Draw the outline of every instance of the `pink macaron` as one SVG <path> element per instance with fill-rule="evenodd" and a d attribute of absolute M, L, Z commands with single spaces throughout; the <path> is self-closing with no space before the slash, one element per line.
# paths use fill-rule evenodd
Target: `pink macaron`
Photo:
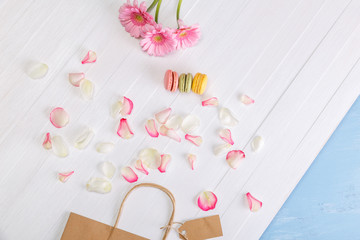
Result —
<path fill-rule="evenodd" d="M 171 70 L 167 70 L 164 77 L 164 85 L 165 89 L 169 91 L 174 92 L 177 90 L 178 86 L 178 76 L 177 72 Z"/>

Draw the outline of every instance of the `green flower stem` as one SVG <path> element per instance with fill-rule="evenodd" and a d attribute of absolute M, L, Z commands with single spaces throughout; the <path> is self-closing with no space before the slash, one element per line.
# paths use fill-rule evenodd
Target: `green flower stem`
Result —
<path fill-rule="evenodd" d="M 155 16 L 155 22 L 158 23 L 158 17 L 161 4 L 162 0 L 158 0 L 156 11 Z"/>
<path fill-rule="evenodd" d="M 150 6 L 148 7 L 147 12 L 149 12 L 155 7 L 159 0 L 154 0 Z"/>
<path fill-rule="evenodd" d="M 180 0 L 178 1 L 177 12 L 176 17 L 177 21 L 178 21 L 180 17 L 179 18 L 180 14 L 180 11 L 182 3 L 182 0 Z M 179 25 L 178 26 L 179 28 Z"/>

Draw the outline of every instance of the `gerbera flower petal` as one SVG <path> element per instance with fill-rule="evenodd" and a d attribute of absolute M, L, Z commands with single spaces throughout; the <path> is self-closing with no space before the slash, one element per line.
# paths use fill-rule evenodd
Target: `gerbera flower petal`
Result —
<path fill-rule="evenodd" d="M 200 32 L 199 25 L 197 24 L 190 26 L 188 26 L 184 25 L 183 21 L 179 19 L 178 21 L 180 28 L 174 30 L 174 38 L 176 42 L 176 49 L 191 47 L 195 45 L 198 41 L 200 38 Z"/>
<path fill-rule="evenodd" d="M 156 24 L 154 20 L 153 16 L 147 13 L 146 3 L 142 2 L 139 6 L 136 0 L 134 0 L 132 6 L 129 1 L 121 6 L 119 10 L 119 19 L 121 23 L 125 28 L 126 31 L 130 33 L 130 35 L 137 38 L 142 36 L 145 33 L 153 29 Z"/>
<path fill-rule="evenodd" d="M 160 26 L 162 25 L 158 25 L 152 30 L 147 32 L 143 37 L 144 37 L 140 42 L 141 48 L 142 46 L 143 51 L 145 51 L 151 56 L 163 56 L 171 52 L 175 49 L 176 43 L 174 39 L 173 34 L 171 30 L 166 28 L 165 29 Z"/>

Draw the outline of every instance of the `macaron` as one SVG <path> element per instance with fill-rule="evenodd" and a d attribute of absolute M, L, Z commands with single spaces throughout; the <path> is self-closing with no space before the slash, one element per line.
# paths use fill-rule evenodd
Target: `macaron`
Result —
<path fill-rule="evenodd" d="M 164 85 L 165 89 L 169 91 L 174 92 L 177 90 L 178 86 L 178 76 L 177 72 L 171 70 L 167 70 L 164 77 Z"/>
<path fill-rule="evenodd" d="M 186 93 L 190 92 L 192 85 L 193 77 L 191 73 L 185 74 L 184 73 L 180 75 L 179 80 L 179 91 L 182 92 L 186 92 Z"/>
<path fill-rule="evenodd" d="M 207 76 L 206 74 L 196 73 L 196 74 L 193 80 L 192 85 L 192 91 L 195 93 L 200 95 L 203 94 L 206 88 L 207 84 Z"/>

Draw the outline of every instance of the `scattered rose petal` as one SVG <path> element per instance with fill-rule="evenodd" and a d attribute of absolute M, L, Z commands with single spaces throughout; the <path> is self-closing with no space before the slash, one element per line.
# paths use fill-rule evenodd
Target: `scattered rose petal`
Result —
<path fill-rule="evenodd" d="M 248 96 L 246 95 L 241 95 L 240 98 L 239 98 L 242 103 L 246 105 L 249 105 L 254 103 L 254 100 Z"/>
<path fill-rule="evenodd" d="M 245 158 L 245 155 L 243 151 L 239 150 L 232 150 L 227 154 L 226 159 L 227 162 L 231 168 L 236 169 L 239 165 L 241 161 L 241 160 Z"/>
<path fill-rule="evenodd" d="M 111 191 L 112 187 L 111 183 L 108 179 L 104 178 L 91 178 L 87 183 L 86 187 L 88 191 L 93 192 L 101 193 L 103 194 L 108 193 Z"/>
<path fill-rule="evenodd" d="M 227 152 L 227 150 L 233 145 L 226 143 L 224 144 L 222 144 L 214 147 L 213 151 L 216 156 L 218 156 Z"/>
<path fill-rule="evenodd" d="M 160 125 L 159 132 L 162 136 L 166 136 L 178 142 L 181 142 L 181 138 L 176 131 L 177 130 L 167 128 L 165 125 L 162 125 L 161 127 Z"/>
<path fill-rule="evenodd" d="M 167 109 L 161 111 L 155 114 L 155 118 L 159 123 L 164 124 L 166 123 L 169 117 L 172 110 L 171 108 L 167 108 Z"/>
<path fill-rule="evenodd" d="M 131 168 L 132 167 L 125 166 L 127 167 L 122 167 L 121 171 L 121 175 L 125 178 L 124 179 L 130 183 L 136 182 L 138 180 L 138 176 L 136 174 Z"/>
<path fill-rule="evenodd" d="M 128 97 L 127 99 L 124 95 L 123 99 L 122 110 L 121 108 L 120 114 L 123 116 L 130 115 L 133 109 L 133 103 Z"/>
<path fill-rule="evenodd" d="M 63 183 L 65 183 L 71 176 L 74 172 L 75 171 L 70 171 L 72 172 L 58 173 L 58 179 Z"/>
<path fill-rule="evenodd" d="M 156 138 L 160 135 L 159 134 L 157 130 L 155 120 L 153 119 L 151 119 L 146 121 L 145 127 L 148 133 L 151 137 Z"/>
<path fill-rule="evenodd" d="M 255 198 L 248 192 L 247 194 L 246 194 L 250 210 L 250 211 L 255 212 L 259 210 L 262 206 L 262 202 Z"/>
<path fill-rule="evenodd" d="M 114 148 L 115 145 L 113 143 L 109 142 L 104 142 L 102 143 L 98 143 L 96 147 L 97 152 L 102 153 L 107 153 L 111 152 Z"/>
<path fill-rule="evenodd" d="M 200 126 L 200 120 L 197 116 L 193 115 L 187 115 L 183 120 L 181 126 L 182 129 L 185 133 L 190 134 L 196 131 Z"/>
<path fill-rule="evenodd" d="M 166 136 L 166 134 L 169 128 L 168 129 L 165 125 L 161 125 L 159 129 L 159 131 L 160 135 L 165 136 Z"/>
<path fill-rule="evenodd" d="M 84 100 L 91 100 L 93 98 L 94 92 L 94 84 L 90 81 L 86 79 L 83 79 L 80 84 L 80 86 L 81 94 Z"/>
<path fill-rule="evenodd" d="M 178 142 L 181 142 L 181 138 L 176 131 L 177 130 L 171 129 L 167 129 L 166 134 L 166 136 Z"/>
<path fill-rule="evenodd" d="M 185 135 L 185 139 L 189 141 L 194 144 L 194 145 L 199 146 L 201 145 L 203 141 L 201 136 L 195 136 L 187 134 Z"/>
<path fill-rule="evenodd" d="M 42 144 L 45 149 L 48 150 L 52 148 L 51 137 L 50 138 L 50 133 L 48 133 L 50 132 L 46 133 L 45 140 L 44 138 L 43 144 Z"/>
<path fill-rule="evenodd" d="M 91 141 L 93 138 L 95 134 L 92 129 L 88 129 L 82 133 L 76 140 L 74 146 L 79 149 L 85 149 Z"/>
<path fill-rule="evenodd" d="M 112 179 L 116 171 L 116 167 L 111 162 L 107 161 L 100 164 L 100 169 L 101 171 L 104 175 L 106 177 L 109 179 Z"/>
<path fill-rule="evenodd" d="M 145 167 L 144 166 L 141 160 L 139 158 L 135 163 L 135 168 L 141 172 L 147 175 L 149 174 L 149 173 Z"/>
<path fill-rule="evenodd" d="M 256 136 L 251 143 L 251 147 L 254 152 L 260 151 L 264 144 L 264 139 L 260 136 Z"/>
<path fill-rule="evenodd" d="M 183 120 L 181 116 L 177 115 L 173 115 L 175 116 L 171 116 L 168 120 L 165 125 L 166 127 L 171 129 L 178 130 L 180 127 Z"/>
<path fill-rule="evenodd" d="M 94 51 L 90 50 L 84 58 L 81 63 L 83 64 L 87 63 L 91 63 L 96 62 L 97 58 L 96 53 Z"/>
<path fill-rule="evenodd" d="M 166 172 L 167 165 L 168 165 L 171 160 L 171 155 L 169 154 L 162 154 L 161 157 L 161 164 L 159 168 L 157 169 L 162 173 Z"/>
<path fill-rule="evenodd" d="M 223 125 L 231 127 L 236 125 L 238 124 L 238 120 L 232 115 L 231 111 L 227 108 L 221 108 L 219 113 L 219 117 L 221 122 Z"/>
<path fill-rule="evenodd" d="M 50 122 L 57 128 L 61 128 L 67 125 L 69 121 L 69 115 L 63 108 L 59 107 L 57 107 L 52 110 L 50 114 Z"/>
<path fill-rule="evenodd" d="M 213 192 L 209 191 L 204 191 L 199 195 L 197 203 L 198 203 L 199 208 L 205 211 L 211 210 L 215 208 L 217 203 L 217 198 L 215 194 Z"/>
<path fill-rule="evenodd" d="M 207 99 L 203 101 L 202 102 L 202 106 L 218 106 L 218 99 L 216 97 L 212 97 L 212 98 Z"/>
<path fill-rule="evenodd" d="M 111 110 L 111 114 L 114 118 L 118 118 L 120 116 L 125 116 L 130 115 L 133 109 L 133 102 L 128 98 L 124 96 L 119 100 L 113 104 Z"/>
<path fill-rule="evenodd" d="M 123 118 L 120 121 L 120 122 L 117 133 L 121 138 L 126 139 L 130 139 L 134 135 L 129 126 L 127 122 L 127 119 Z"/>
<path fill-rule="evenodd" d="M 85 77 L 85 74 L 83 73 L 69 73 L 69 81 L 73 86 L 78 87 L 80 86 L 80 84 Z"/>
<path fill-rule="evenodd" d="M 146 148 L 142 150 L 141 150 L 138 157 L 140 157 L 139 158 L 145 166 L 151 169 L 157 169 L 160 167 L 161 163 L 161 156 L 159 152 L 155 149 L 151 148 Z"/>
<path fill-rule="evenodd" d="M 234 141 L 233 141 L 230 129 L 223 129 L 219 131 L 219 135 L 221 139 L 222 139 L 226 142 L 232 145 L 234 144 Z"/>
<path fill-rule="evenodd" d="M 120 113 L 123 107 L 123 103 L 122 101 L 118 101 L 114 103 L 111 107 L 111 115 L 113 118 L 117 118 L 120 117 Z"/>
<path fill-rule="evenodd" d="M 47 67 L 49 66 L 43 63 L 33 63 L 35 64 L 31 64 L 27 70 L 27 74 L 30 78 L 35 79 L 40 79 L 44 77 L 47 73 L 49 68 Z"/>
<path fill-rule="evenodd" d="M 57 156 L 61 157 L 65 157 L 68 156 L 69 152 L 68 147 L 66 143 L 61 136 L 55 136 L 51 138 L 52 143 L 52 147 L 53 153 Z"/>
<path fill-rule="evenodd" d="M 190 164 L 192 170 L 196 169 L 195 168 L 195 163 L 197 158 L 196 155 L 192 154 L 188 154 L 188 160 Z"/>

